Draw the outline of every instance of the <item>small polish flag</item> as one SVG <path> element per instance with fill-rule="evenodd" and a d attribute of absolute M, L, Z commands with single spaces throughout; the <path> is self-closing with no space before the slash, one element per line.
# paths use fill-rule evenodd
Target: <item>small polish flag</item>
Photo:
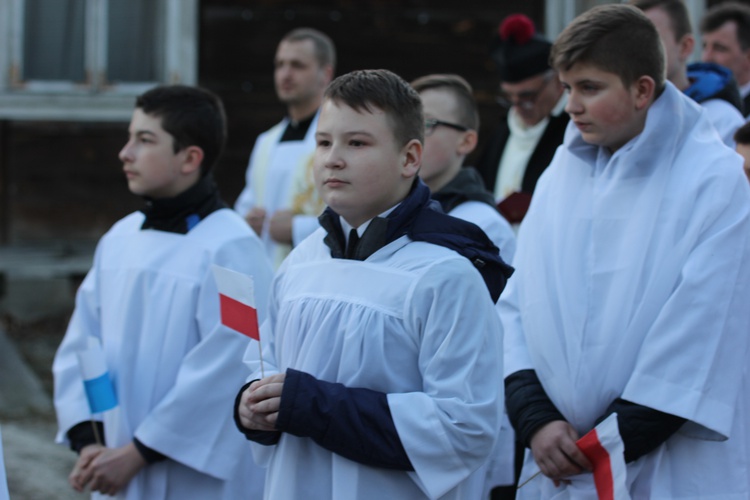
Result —
<path fill-rule="evenodd" d="M 92 414 L 101 413 L 115 408 L 118 404 L 113 385 L 106 367 L 104 353 L 99 340 L 93 337 L 89 337 L 87 344 L 87 348 L 77 353 L 80 368 L 87 398 Z"/>
<path fill-rule="evenodd" d="M 260 340 L 257 312 L 255 304 L 253 277 L 216 265 L 212 265 L 212 269 L 219 293 L 221 322 L 224 325 L 256 340 Z"/>
<path fill-rule="evenodd" d="M 630 498 L 626 482 L 626 465 L 624 459 L 624 446 L 618 429 L 617 414 L 613 413 L 593 429 L 578 440 L 577 445 L 594 466 L 594 482 L 599 500 L 629 500 Z"/>

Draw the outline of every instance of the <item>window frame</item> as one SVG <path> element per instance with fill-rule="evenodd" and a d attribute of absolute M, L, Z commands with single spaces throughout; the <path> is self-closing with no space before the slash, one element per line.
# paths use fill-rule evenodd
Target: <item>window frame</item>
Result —
<path fill-rule="evenodd" d="M 561 2 L 560 0 L 545 0 L 545 32 L 550 40 L 554 40 L 573 19 L 587 10 L 596 5 L 611 3 L 620 3 L 619 0 L 573 0 Z M 696 39 L 695 49 L 693 55 L 693 60 L 700 60 L 700 51 L 701 45 L 700 34 L 698 28 L 699 22 L 705 13 L 707 0 L 683 0 L 689 13 L 694 30 Z"/>
<path fill-rule="evenodd" d="M 131 117 L 134 97 L 157 84 L 195 84 L 197 80 L 198 38 L 198 0 L 157 0 L 163 13 L 158 28 L 162 42 L 158 57 L 162 62 L 157 81 L 109 84 L 105 81 L 107 58 L 107 0 L 86 0 L 84 55 L 87 82 L 83 84 L 67 81 L 20 81 L 23 52 L 23 13 L 26 0 L 0 0 L 0 96 L 0 119 L 28 120 L 113 121 L 127 121 Z"/>

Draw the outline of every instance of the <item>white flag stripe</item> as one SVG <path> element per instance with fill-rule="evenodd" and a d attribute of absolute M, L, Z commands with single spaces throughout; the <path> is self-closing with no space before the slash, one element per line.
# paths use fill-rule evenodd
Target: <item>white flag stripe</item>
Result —
<path fill-rule="evenodd" d="M 107 373 L 107 368 L 105 363 L 104 352 L 97 338 L 89 338 L 87 347 L 85 350 L 77 352 L 81 373 L 84 380 L 93 380 Z"/>
<path fill-rule="evenodd" d="M 255 308 L 254 287 L 253 277 L 213 264 L 212 270 L 217 286 L 218 292 L 223 295 L 249 306 Z"/>
<path fill-rule="evenodd" d="M 613 487 L 613 498 L 616 500 L 628 500 L 631 498 L 628 490 L 626 478 L 627 478 L 626 467 L 624 459 L 624 446 L 619 431 L 617 420 L 617 414 L 613 413 L 598 425 L 596 429 L 599 441 L 609 454 L 610 463 Z"/>

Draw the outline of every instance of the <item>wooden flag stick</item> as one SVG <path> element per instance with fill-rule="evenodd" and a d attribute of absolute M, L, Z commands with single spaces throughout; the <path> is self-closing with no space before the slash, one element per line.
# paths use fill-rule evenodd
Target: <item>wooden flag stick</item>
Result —
<path fill-rule="evenodd" d="M 265 378 L 264 370 L 264 366 L 262 352 L 262 348 L 260 339 L 258 339 L 259 354 L 260 362 L 261 374 L 261 378 Z"/>
<path fill-rule="evenodd" d="M 102 446 L 104 445 L 101 437 L 99 433 L 98 427 L 95 420 L 94 419 L 92 415 L 91 419 L 91 423 L 95 439 L 97 444 Z"/>
<path fill-rule="evenodd" d="M 531 476 L 521 484 L 517 487 L 517 490 L 521 488 L 541 474 L 541 470 Z"/>

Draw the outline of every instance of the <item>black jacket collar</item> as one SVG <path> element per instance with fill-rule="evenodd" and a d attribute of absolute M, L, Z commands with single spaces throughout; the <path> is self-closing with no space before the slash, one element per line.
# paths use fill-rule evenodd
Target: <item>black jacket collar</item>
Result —
<path fill-rule="evenodd" d="M 412 240 L 428 242 L 451 249 L 470 260 L 482 276 L 493 300 L 496 301 L 513 271 L 499 256 L 499 250 L 479 227 L 467 221 L 449 216 L 443 213 L 438 203 L 430 199 L 430 191 L 422 181 L 417 178 L 410 192 L 400 205 L 385 218 L 377 217 L 371 221 L 366 231 L 361 237 L 353 259 L 364 260 L 382 247 L 404 235 L 409 236 Z M 319 218 L 321 226 L 328 232 L 323 242 L 331 249 L 332 258 L 345 258 L 345 241 L 338 214 L 328 206 Z"/>
<path fill-rule="evenodd" d="M 151 229 L 182 234 L 186 234 L 199 222 L 214 211 L 228 207 L 220 198 L 218 190 L 211 174 L 207 174 L 196 183 L 178 196 L 171 198 L 155 199 L 144 197 L 147 206 L 141 211 L 145 214 L 145 219 L 140 229 Z"/>
<path fill-rule="evenodd" d="M 439 202 L 444 212 L 448 213 L 457 206 L 468 201 L 479 201 L 487 204 L 495 209 L 495 203 L 493 195 L 486 189 L 478 171 L 471 167 L 462 167 L 456 176 L 442 188 L 432 194 L 432 199 Z"/>

